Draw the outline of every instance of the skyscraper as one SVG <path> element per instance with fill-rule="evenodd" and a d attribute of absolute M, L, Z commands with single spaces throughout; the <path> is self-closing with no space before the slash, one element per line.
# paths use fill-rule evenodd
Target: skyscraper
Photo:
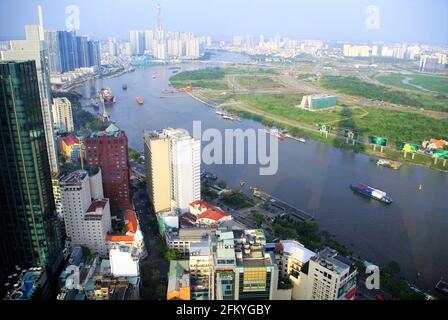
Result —
<path fill-rule="evenodd" d="M 47 57 L 48 61 L 49 73 L 61 73 L 62 71 L 60 54 L 59 41 L 58 32 L 53 30 L 45 30 L 45 50 Z"/>
<path fill-rule="evenodd" d="M 145 35 L 143 31 L 136 30 L 132 30 L 131 32 L 130 30 L 130 39 L 132 55 L 140 55 L 144 54 L 145 48 Z"/>
<path fill-rule="evenodd" d="M 60 53 L 61 65 L 62 72 L 72 71 L 79 67 L 78 55 L 76 35 L 74 31 L 68 32 L 70 31 L 57 31 L 58 35 Z"/>
<path fill-rule="evenodd" d="M 97 168 L 93 168 L 89 172 L 82 170 L 73 172 L 61 178 L 60 185 L 62 206 L 64 214 L 65 227 L 67 234 L 67 239 L 71 247 L 80 246 L 85 246 L 94 252 L 104 256 L 108 254 L 106 239 L 107 234 L 112 231 L 109 200 L 104 198 L 102 185 L 101 170 Z"/>
<path fill-rule="evenodd" d="M 156 213 L 171 210 L 170 183 L 171 180 L 170 175 L 169 150 L 169 139 L 162 133 L 154 132 L 145 134 L 145 157 L 146 165 L 147 189 L 149 197 L 152 203 L 154 212 Z"/>
<path fill-rule="evenodd" d="M 15 40 L 11 41 L 11 50 L 4 52 L 3 59 L 7 61 L 10 60 L 22 61 L 27 60 L 34 60 L 37 73 L 37 78 L 39 89 L 45 135 L 47 147 L 48 157 L 50 165 L 50 169 L 52 173 L 58 173 L 58 163 L 55 142 L 53 127 L 53 122 L 51 110 L 52 100 L 51 90 L 49 80 L 48 68 L 45 57 L 44 35 L 42 26 L 35 25 L 33 26 L 26 26 L 26 40 Z"/>
<path fill-rule="evenodd" d="M 7 275 L 15 265 L 28 266 L 46 266 L 50 272 L 54 272 L 57 267 L 61 257 L 61 244 L 56 212 L 53 198 L 51 176 L 45 137 L 45 131 L 38 82 L 38 74 L 35 61 L 23 62 L 0 62 L 0 138 L 1 142 L 0 155 L 0 215 L 0 276 Z"/>
<path fill-rule="evenodd" d="M 87 36 L 78 36 L 76 37 L 77 45 L 76 45 L 78 60 L 78 67 L 81 68 L 89 67 L 90 65 L 89 52 L 89 48 L 88 46 L 89 40 Z"/>
<path fill-rule="evenodd" d="M 52 108 L 53 117 L 55 130 L 60 133 L 70 132 L 74 131 L 74 127 L 71 102 L 66 98 L 55 98 Z"/>
<path fill-rule="evenodd" d="M 88 67 L 99 67 L 101 64 L 101 52 L 100 42 L 95 40 L 96 41 L 90 40 L 92 41 L 88 41 L 87 46 L 88 44 Z"/>
<path fill-rule="evenodd" d="M 190 203 L 200 199 L 200 141 L 192 138 L 185 130 L 167 128 L 162 132 L 154 132 L 145 134 L 145 152 L 147 171 L 147 182 L 149 197 L 151 198 L 155 212 L 173 209 L 177 209 L 183 212 L 188 212 Z"/>
<path fill-rule="evenodd" d="M 160 4 L 157 5 L 157 9 L 156 26 L 156 31 L 160 32 L 160 31 L 164 30 L 162 29 L 161 14 L 161 8 Z"/>
<path fill-rule="evenodd" d="M 110 199 L 110 205 L 112 210 L 124 210 L 131 209 L 130 180 L 128 164 L 128 140 L 124 131 L 111 124 L 104 132 L 96 132 L 84 140 L 86 151 L 86 161 L 89 166 L 99 166 L 102 170 L 104 190 L 105 197 Z"/>

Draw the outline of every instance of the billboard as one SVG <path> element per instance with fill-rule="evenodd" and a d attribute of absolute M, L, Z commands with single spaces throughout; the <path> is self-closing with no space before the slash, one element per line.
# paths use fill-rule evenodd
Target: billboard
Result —
<path fill-rule="evenodd" d="M 370 143 L 376 145 L 386 147 L 387 145 L 387 139 L 385 138 L 375 136 L 371 136 L 373 137 L 370 137 Z"/>
<path fill-rule="evenodd" d="M 420 146 L 416 144 L 404 143 L 403 144 L 402 150 L 405 152 L 414 153 L 419 151 L 420 147 Z"/>
<path fill-rule="evenodd" d="M 358 133 L 353 131 L 354 130 L 348 129 L 344 129 L 342 132 L 344 137 L 348 139 L 349 139 L 353 140 L 358 138 Z"/>
<path fill-rule="evenodd" d="M 330 133 L 332 128 L 331 127 L 330 125 L 322 124 L 323 123 L 318 123 L 317 126 L 320 132 L 325 133 Z"/>
<path fill-rule="evenodd" d="M 434 158 L 443 159 L 447 160 L 448 158 L 448 151 L 446 150 L 435 150 L 434 152 L 433 150 L 432 157 Z"/>

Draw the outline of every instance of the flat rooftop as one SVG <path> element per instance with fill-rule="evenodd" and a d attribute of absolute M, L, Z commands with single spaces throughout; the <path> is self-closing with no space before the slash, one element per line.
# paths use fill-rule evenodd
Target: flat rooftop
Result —
<path fill-rule="evenodd" d="M 62 177 L 60 181 L 61 186 L 77 186 L 81 184 L 84 179 L 88 176 L 88 172 L 84 170 L 77 170 Z"/>

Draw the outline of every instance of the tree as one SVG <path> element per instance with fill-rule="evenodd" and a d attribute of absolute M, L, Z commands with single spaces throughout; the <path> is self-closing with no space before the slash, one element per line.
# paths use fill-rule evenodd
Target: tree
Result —
<path fill-rule="evenodd" d="M 138 152 L 135 150 L 131 148 L 128 148 L 128 156 L 130 160 L 134 161 L 138 160 L 140 156 Z"/>
<path fill-rule="evenodd" d="M 166 259 L 167 260 L 169 261 L 176 260 L 180 259 L 180 254 L 176 251 L 172 249 L 167 249 L 164 255 Z"/>

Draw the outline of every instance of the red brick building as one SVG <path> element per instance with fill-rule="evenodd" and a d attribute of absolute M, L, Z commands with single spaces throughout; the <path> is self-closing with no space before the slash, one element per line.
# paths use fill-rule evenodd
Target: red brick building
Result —
<path fill-rule="evenodd" d="M 104 196 L 110 200 L 111 209 L 120 210 L 125 210 L 132 209 L 131 203 L 129 167 L 128 162 L 128 140 L 124 131 L 111 124 L 104 132 L 96 132 L 84 140 L 86 161 L 88 165 L 97 166 L 101 167 L 102 173 Z"/>

